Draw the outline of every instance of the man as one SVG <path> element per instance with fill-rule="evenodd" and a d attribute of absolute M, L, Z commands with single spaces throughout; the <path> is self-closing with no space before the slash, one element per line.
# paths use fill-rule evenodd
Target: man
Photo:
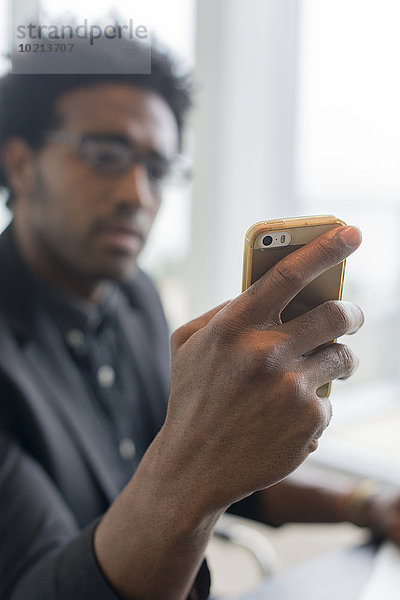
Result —
<path fill-rule="evenodd" d="M 169 363 L 166 326 L 157 295 L 147 277 L 135 265 L 159 207 L 163 180 L 179 147 L 184 114 L 190 102 L 184 79 L 173 76 L 173 66 L 165 56 L 152 52 L 152 76 L 5 76 L 0 85 L 2 182 L 9 191 L 13 222 L 0 239 L 0 415 L 2 428 L 0 477 L 1 599 L 162 599 L 207 598 L 209 581 L 202 555 L 219 515 L 238 500 L 235 511 L 278 524 L 291 517 L 337 520 L 337 492 L 284 484 L 264 490 L 292 472 L 314 449 L 331 416 L 329 400 L 317 398 L 314 390 L 327 381 L 352 374 L 357 362 L 347 346 L 331 345 L 305 358 L 311 348 L 358 329 L 364 319 L 358 306 L 331 302 L 284 326 L 279 321 L 280 310 L 307 282 L 354 251 L 360 243 L 359 231 L 351 227 L 336 229 L 284 260 L 243 295 L 180 328 L 172 337 L 172 376 L 166 420 Z M 314 512 L 296 507 L 299 493 Z M 108 61 L 111 45 L 98 60 Z"/>

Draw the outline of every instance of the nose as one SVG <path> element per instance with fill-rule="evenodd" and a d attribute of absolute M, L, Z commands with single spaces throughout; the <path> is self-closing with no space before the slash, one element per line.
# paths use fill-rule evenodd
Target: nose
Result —
<path fill-rule="evenodd" d="M 158 203 L 159 199 L 156 191 L 152 189 L 146 169 L 143 165 L 138 163 L 133 165 L 127 172 L 119 176 L 115 182 L 114 194 L 113 195 L 117 203 L 128 205 L 135 208 L 151 209 Z"/>

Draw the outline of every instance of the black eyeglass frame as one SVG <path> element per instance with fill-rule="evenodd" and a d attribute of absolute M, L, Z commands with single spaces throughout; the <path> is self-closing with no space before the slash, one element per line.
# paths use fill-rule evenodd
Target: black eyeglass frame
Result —
<path fill-rule="evenodd" d="M 175 185 L 184 184 L 190 181 L 192 177 L 192 171 L 190 160 L 184 155 L 178 154 L 170 161 L 158 154 L 139 152 L 128 139 L 118 134 L 111 134 L 103 132 L 84 134 L 60 130 L 50 130 L 45 133 L 44 141 L 48 142 L 65 143 L 73 145 L 76 149 L 80 158 L 94 170 L 100 173 L 117 176 L 125 174 L 136 164 L 144 164 L 150 183 L 158 185 Z M 125 164 L 107 168 L 103 165 L 92 160 L 85 149 L 85 143 L 89 141 L 97 141 L 118 144 L 127 151 Z M 155 175 L 154 168 L 159 168 L 159 173 Z"/>

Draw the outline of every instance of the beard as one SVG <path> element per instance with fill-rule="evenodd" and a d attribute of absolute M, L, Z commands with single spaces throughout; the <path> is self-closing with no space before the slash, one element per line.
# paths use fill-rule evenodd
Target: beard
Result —
<path fill-rule="evenodd" d="M 81 218 L 78 202 L 74 203 L 75 209 L 71 210 L 68 206 L 68 200 L 61 189 L 59 194 L 52 194 L 45 177 L 39 168 L 36 168 L 30 197 L 23 200 L 23 210 L 18 201 L 15 214 L 23 244 L 27 249 L 24 256 L 34 271 L 51 284 L 75 295 L 88 297 L 93 295 L 93 290 L 109 286 L 110 282 L 123 282 L 133 277 L 137 269 L 136 260 L 141 248 L 136 253 L 124 252 L 100 244 L 102 228 L 123 219 L 140 231 L 145 231 L 148 224 L 140 213 L 123 203 L 117 204 L 114 208 L 110 202 L 111 214 L 91 217 L 88 208 L 82 204 L 82 209 L 85 219 Z M 146 241 L 144 233 L 141 245 Z"/>

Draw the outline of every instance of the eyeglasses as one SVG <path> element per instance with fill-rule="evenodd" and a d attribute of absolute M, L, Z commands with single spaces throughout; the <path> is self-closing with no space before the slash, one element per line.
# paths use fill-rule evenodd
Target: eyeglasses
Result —
<path fill-rule="evenodd" d="M 138 150 L 129 140 L 122 136 L 99 133 L 85 134 L 57 130 L 46 132 L 45 140 L 51 142 L 59 142 L 73 145 L 76 149 L 78 156 L 89 166 L 96 171 L 104 174 L 117 176 L 126 173 L 135 164 L 142 164 L 145 168 L 150 184 L 157 186 L 168 184 L 181 184 L 187 182 L 191 179 L 192 173 L 189 160 L 182 155 L 177 155 L 174 159 L 169 160 L 154 151 L 147 154 Z"/>

